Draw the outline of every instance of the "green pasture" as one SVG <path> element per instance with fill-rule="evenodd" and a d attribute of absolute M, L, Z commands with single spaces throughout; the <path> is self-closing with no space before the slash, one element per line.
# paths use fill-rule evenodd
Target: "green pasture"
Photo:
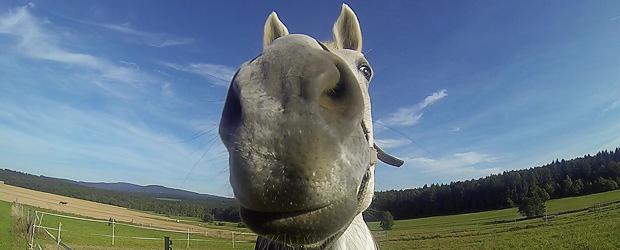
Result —
<path fill-rule="evenodd" d="M 13 227 L 13 221 L 11 217 L 11 203 L 0 201 L 0 249 L 14 249 L 14 243 L 19 239 L 18 235 L 14 232 Z"/>
<path fill-rule="evenodd" d="M 383 249 L 516 249 L 620 249 L 620 204 L 604 204 L 620 200 L 620 190 L 584 196 L 553 200 L 546 202 L 548 214 L 557 214 L 563 212 L 591 208 L 588 210 L 558 215 L 553 219 L 545 222 L 541 218 L 519 221 L 515 221 L 521 217 L 516 208 L 474 213 L 396 221 L 392 231 L 381 231 L 378 222 L 371 222 L 369 225 Z"/>
<path fill-rule="evenodd" d="M 108 223 L 77 220 L 69 218 L 60 217 L 47 214 L 43 214 L 42 226 L 54 229 L 48 229 L 49 232 L 56 236 L 58 232 L 59 223 L 61 223 L 61 241 L 74 249 L 159 249 L 163 248 L 164 240 L 164 236 L 169 236 L 173 242 L 174 249 L 233 249 L 233 245 L 231 240 L 207 237 L 203 235 L 194 234 L 190 234 L 190 241 L 189 248 L 187 246 L 187 233 L 161 231 L 144 228 L 140 228 L 116 223 L 114 230 L 115 237 L 113 246 L 111 236 L 113 228 Z M 55 242 L 45 234 L 41 233 L 39 236 L 39 241 L 41 245 L 50 249 L 55 249 Z M 234 249 L 253 249 L 255 243 L 238 242 L 234 242 Z"/>
<path fill-rule="evenodd" d="M 381 247 L 386 250 L 415 249 L 620 249 L 620 203 L 611 203 L 620 200 L 620 190 L 584 196 L 553 200 L 546 203 L 548 214 L 556 214 L 555 218 L 545 222 L 541 218 L 517 221 L 522 217 L 515 208 L 484 212 L 396 221 L 393 230 L 385 232 L 380 229 L 378 222 L 371 222 L 369 225 Z M 106 223 L 77 220 L 44 214 L 42 226 L 56 229 L 61 222 L 61 241 L 75 249 L 163 249 L 163 236 L 171 236 L 174 249 L 187 249 L 187 234 L 178 232 L 166 232 L 117 224 L 115 228 L 115 241 L 113 247 L 111 240 L 112 227 Z M 25 242 L 11 232 L 10 203 L 0 202 L 0 249 L 19 249 L 12 243 L 20 239 L 22 246 Z M 190 249 L 233 249 L 231 240 L 206 237 L 202 235 L 191 234 Z M 56 249 L 56 244 L 47 235 L 39 233 L 38 240 L 45 249 Z M 255 244 L 235 242 L 234 249 L 253 249 Z M 246 230 L 242 228 L 236 228 L 236 224 L 228 222 L 226 227 L 207 225 L 212 228 Z M 203 223 L 198 221 L 187 222 L 191 218 L 179 217 L 171 217 L 190 224 Z M 57 230 L 50 230 L 52 234 L 57 235 Z M 578 211 L 569 213 L 556 215 L 567 211 Z M 145 239 L 133 239 L 127 237 L 137 237 Z"/>

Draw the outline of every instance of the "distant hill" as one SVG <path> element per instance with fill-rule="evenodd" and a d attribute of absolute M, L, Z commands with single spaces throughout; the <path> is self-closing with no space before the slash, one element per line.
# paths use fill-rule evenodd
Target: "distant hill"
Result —
<path fill-rule="evenodd" d="M 127 183 L 89 183 L 29 174 L 7 169 L 0 169 L 0 180 L 9 185 L 86 200 L 124 207 L 131 209 L 154 212 L 159 214 L 187 216 L 201 218 L 207 213 L 213 214 L 216 220 L 236 222 L 240 220 L 238 213 L 238 205 L 235 199 L 197 193 L 155 185 L 143 186 Z"/>
<path fill-rule="evenodd" d="M 108 183 L 102 182 L 90 182 L 76 181 L 61 179 L 60 180 L 78 184 L 84 186 L 107 190 L 133 194 L 155 198 L 164 198 L 180 200 L 232 200 L 234 199 L 214 195 L 204 194 L 173 188 L 170 188 L 159 185 L 148 185 L 144 186 L 123 182 Z"/>

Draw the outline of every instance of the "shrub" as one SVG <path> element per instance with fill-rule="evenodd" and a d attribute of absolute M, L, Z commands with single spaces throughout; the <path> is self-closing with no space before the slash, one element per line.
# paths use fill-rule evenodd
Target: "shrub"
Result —
<path fill-rule="evenodd" d="M 205 213 L 202 218 L 203 223 L 204 222 L 213 223 L 215 220 L 215 218 L 213 214 L 209 213 Z"/>
<path fill-rule="evenodd" d="M 385 211 L 382 213 L 382 217 L 380 221 L 380 225 L 382 229 L 387 230 L 391 230 L 394 224 L 394 219 L 392 215 L 389 211 Z"/>

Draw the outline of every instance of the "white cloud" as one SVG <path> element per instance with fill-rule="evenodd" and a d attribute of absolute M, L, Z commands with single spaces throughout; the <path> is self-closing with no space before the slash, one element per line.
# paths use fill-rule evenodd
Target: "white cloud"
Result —
<path fill-rule="evenodd" d="M 427 96 L 423 102 L 419 104 L 419 110 L 423 109 L 426 107 L 447 96 L 446 89 L 443 89 L 438 92 L 436 92 L 432 94 L 429 96 Z"/>
<path fill-rule="evenodd" d="M 457 132 L 461 130 L 461 128 L 459 127 L 455 127 L 455 128 L 450 131 L 453 132 Z"/>
<path fill-rule="evenodd" d="M 162 65 L 172 68 L 176 70 L 190 73 L 194 74 L 199 75 L 211 81 L 214 85 L 227 87 L 235 74 L 236 69 L 223 65 L 210 64 L 206 63 L 197 63 L 185 65 L 181 65 L 173 63 L 161 62 Z"/>
<path fill-rule="evenodd" d="M 498 158 L 490 155 L 473 152 L 467 152 L 465 153 L 458 153 L 438 159 L 422 158 L 413 158 L 405 159 L 406 164 L 418 168 L 422 169 L 422 171 L 431 173 L 454 174 L 479 174 L 477 175 L 496 173 L 502 172 L 500 168 L 476 168 L 473 166 L 480 164 L 494 162 L 498 161 Z"/>
<path fill-rule="evenodd" d="M 380 125 L 387 126 L 412 126 L 418 123 L 423 114 L 421 111 L 425 108 L 442 99 L 447 96 L 446 89 L 443 89 L 426 97 L 424 101 L 415 105 L 411 107 L 403 108 L 399 108 L 396 112 L 389 114 L 388 118 L 384 119 L 381 119 L 376 122 Z"/>
<path fill-rule="evenodd" d="M 21 8 L 17 8 L 15 12 L 11 11 L 0 16 L 0 34 L 7 34 L 19 37 L 19 44 L 14 48 L 17 52 L 30 58 L 51 61 L 96 71 L 101 78 L 104 79 L 135 84 L 149 78 L 148 76 L 131 67 L 119 67 L 103 59 L 98 58 L 90 54 L 70 52 L 60 46 L 61 37 L 50 32 L 45 27 L 41 27 L 37 19 L 31 16 L 25 6 Z"/>
<path fill-rule="evenodd" d="M 148 45 L 154 47 L 163 48 L 161 47 L 175 46 L 188 44 L 193 42 L 194 39 L 182 37 L 161 33 L 152 33 L 138 30 L 131 28 L 129 24 L 118 25 L 112 24 L 100 24 L 82 21 L 81 22 L 101 27 L 118 32 L 138 37 L 144 41 Z"/>
<path fill-rule="evenodd" d="M 171 46 L 176 46 L 188 44 L 193 43 L 195 40 L 191 38 L 177 36 L 169 34 L 163 33 L 157 33 L 142 31 L 131 27 L 131 24 L 127 23 L 123 24 L 115 24 L 97 23 L 78 19 L 62 15 L 56 14 L 58 16 L 72 21 L 94 26 L 104 28 L 113 31 L 128 35 L 133 37 L 137 37 L 140 41 L 150 46 L 155 47 L 161 48 Z"/>
<path fill-rule="evenodd" d="M 384 149 L 391 148 L 396 148 L 401 147 L 407 145 L 411 143 L 411 141 L 407 139 L 375 139 L 374 142 L 376 142 L 380 147 Z"/>
<path fill-rule="evenodd" d="M 230 193 L 226 187 L 227 176 L 217 176 L 218 170 L 225 165 L 225 149 L 218 141 L 216 121 L 195 111 L 202 109 L 193 103 L 192 95 L 174 92 L 181 88 L 174 82 L 165 82 L 149 68 L 143 69 L 131 58 L 109 60 L 96 56 L 98 49 L 83 43 L 80 34 L 71 34 L 74 30 L 60 27 L 35 15 L 28 6 L 0 13 L 0 36 L 4 56 L 0 57 L 1 70 L 0 93 L 0 147 L 0 165 L 37 174 L 96 181 L 128 181 L 140 184 L 159 184 L 177 187 L 182 184 L 187 173 L 191 173 L 184 187 L 204 192 L 206 188 Z M 211 179 L 213 183 L 205 184 L 204 179 Z M 190 168 L 199 161 L 200 167 Z"/>

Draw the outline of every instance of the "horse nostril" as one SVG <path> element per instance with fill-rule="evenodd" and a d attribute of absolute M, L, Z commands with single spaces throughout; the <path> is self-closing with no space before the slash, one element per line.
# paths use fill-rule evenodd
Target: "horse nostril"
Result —
<path fill-rule="evenodd" d="M 342 109 L 346 104 L 346 100 L 348 89 L 347 84 L 340 79 L 332 88 L 327 89 L 322 92 L 319 98 L 319 105 L 330 110 L 338 109 Z"/>
<path fill-rule="evenodd" d="M 344 84 L 341 79 L 333 88 L 325 90 L 324 93 L 327 96 L 333 99 L 341 99 L 345 97 L 346 95 L 347 90 L 347 86 L 345 82 Z"/>
<path fill-rule="evenodd" d="M 335 84 L 323 83 L 323 90 L 320 95 L 318 101 L 319 105 L 323 108 L 322 112 L 324 116 L 339 120 L 343 118 L 351 117 L 355 117 L 362 113 L 363 101 L 361 95 L 361 90 L 356 89 L 357 85 L 357 80 L 347 65 L 339 60 L 335 60 L 334 65 L 338 71 L 337 74 L 338 76 Z"/>
<path fill-rule="evenodd" d="M 240 125 L 242 114 L 242 108 L 240 100 L 238 93 L 234 90 L 234 83 L 229 88 L 225 104 L 223 110 L 219 128 L 219 133 L 222 140 L 225 144 L 229 143 L 231 138 L 231 133 Z"/>

